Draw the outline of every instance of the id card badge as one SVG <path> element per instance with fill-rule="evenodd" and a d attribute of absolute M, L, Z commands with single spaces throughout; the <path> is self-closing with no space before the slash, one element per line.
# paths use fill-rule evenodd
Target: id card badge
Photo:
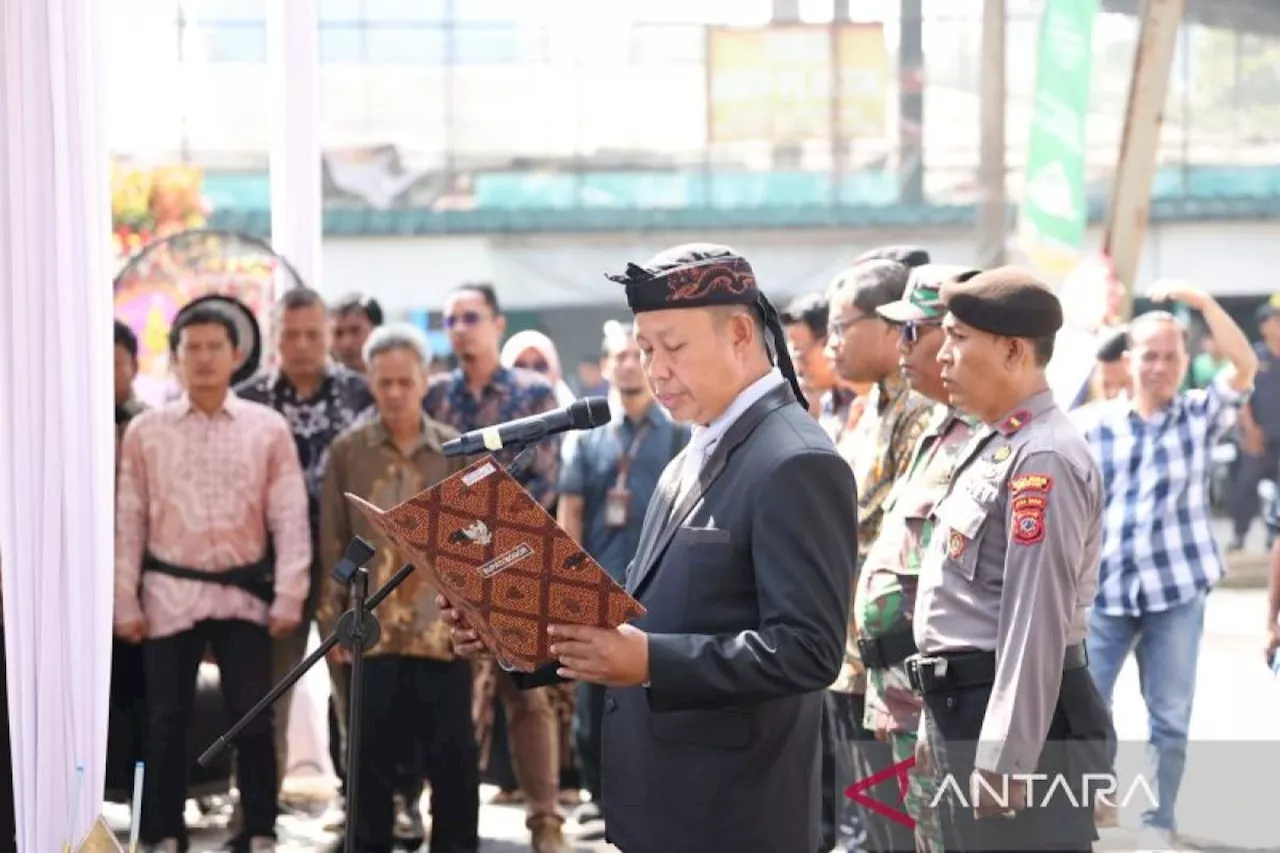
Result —
<path fill-rule="evenodd" d="M 609 490 L 606 495 L 605 518 L 606 526 L 612 528 L 621 528 L 626 526 L 629 512 L 630 500 L 630 491 L 624 488 L 614 487 Z"/>

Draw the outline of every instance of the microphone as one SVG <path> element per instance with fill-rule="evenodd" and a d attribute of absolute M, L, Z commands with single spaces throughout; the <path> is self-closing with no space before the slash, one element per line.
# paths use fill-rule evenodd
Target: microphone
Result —
<path fill-rule="evenodd" d="M 570 406 L 548 412 L 465 433 L 457 439 L 446 442 L 443 446 L 443 454 L 448 457 L 498 451 L 510 445 L 522 446 L 535 443 L 550 435 L 567 431 L 592 429 L 607 424 L 612 418 L 607 398 L 591 397 L 576 401 Z"/>

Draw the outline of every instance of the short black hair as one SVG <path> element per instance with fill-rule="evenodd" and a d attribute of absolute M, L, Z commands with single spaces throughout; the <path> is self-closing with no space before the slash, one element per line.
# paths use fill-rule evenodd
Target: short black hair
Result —
<path fill-rule="evenodd" d="M 384 315 L 379 303 L 374 299 L 352 291 L 340 297 L 332 305 L 330 311 L 332 316 L 341 317 L 353 312 L 361 312 L 373 327 L 380 327 L 384 321 Z"/>
<path fill-rule="evenodd" d="M 278 313 L 325 305 L 323 298 L 319 292 L 311 288 L 303 286 L 297 286 L 284 291 L 277 301 L 276 308 Z"/>
<path fill-rule="evenodd" d="M 136 361 L 138 354 L 138 343 L 137 336 L 129 326 L 119 319 L 115 319 L 114 324 L 114 345 L 123 349 Z"/>
<path fill-rule="evenodd" d="M 1037 365 L 1041 367 L 1047 366 L 1052 359 L 1055 350 L 1056 334 L 1038 337 L 1031 339 L 1034 353 Z"/>
<path fill-rule="evenodd" d="M 481 282 L 465 283 L 457 286 L 450 291 L 449 296 L 465 293 L 475 293 L 481 296 L 495 317 L 501 314 L 499 302 L 495 288 L 492 284 Z"/>
<path fill-rule="evenodd" d="M 876 247 L 864 252 L 855 259 L 854 263 L 858 264 L 870 260 L 892 260 L 911 268 L 919 267 L 931 263 L 929 252 L 921 247 L 908 245 L 889 245 Z"/>
<path fill-rule="evenodd" d="M 218 309 L 206 306 L 201 306 L 186 312 L 181 312 L 169 332 L 169 344 L 171 353 L 176 353 L 180 343 L 182 330 L 192 326 L 209 325 L 218 325 L 225 329 L 233 349 L 238 349 L 240 344 L 238 331 L 235 324 L 231 318 Z"/>
<path fill-rule="evenodd" d="M 804 324 L 816 340 L 826 336 L 829 318 L 829 298 L 823 293 L 817 292 L 802 295 L 794 299 L 779 315 L 781 322 L 785 325 Z"/>
<path fill-rule="evenodd" d="M 896 261 L 881 259 L 873 259 L 857 264 L 847 272 L 841 281 L 840 288 L 852 294 L 852 303 L 863 315 L 876 316 L 876 309 L 902 299 L 910 274 L 910 268 Z"/>
<path fill-rule="evenodd" d="M 1128 327 L 1123 326 L 1109 332 L 1096 350 L 1095 358 L 1099 363 L 1113 364 L 1119 362 L 1130 347 L 1130 339 Z"/>

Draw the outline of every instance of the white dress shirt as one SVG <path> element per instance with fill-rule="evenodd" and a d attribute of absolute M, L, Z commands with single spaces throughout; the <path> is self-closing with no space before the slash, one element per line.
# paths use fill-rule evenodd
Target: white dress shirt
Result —
<path fill-rule="evenodd" d="M 754 404 L 779 385 L 786 381 L 778 368 L 774 368 L 765 375 L 742 390 L 719 417 L 707 425 L 694 425 L 683 465 L 680 484 L 675 505 L 692 488 L 705 463 L 730 427 Z"/>

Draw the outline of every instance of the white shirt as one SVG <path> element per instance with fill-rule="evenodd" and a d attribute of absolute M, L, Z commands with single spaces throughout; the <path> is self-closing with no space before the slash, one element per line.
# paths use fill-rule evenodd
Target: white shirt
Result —
<path fill-rule="evenodd" d="M 775 368 L 741 391 L 720 416 L 709 424 L 693 426 L 687 452 L 684 461 L 676 505 L 696 481 L 703 466 L 727 431 L 749 408 L 785 381 L 779 369 Z"/>

